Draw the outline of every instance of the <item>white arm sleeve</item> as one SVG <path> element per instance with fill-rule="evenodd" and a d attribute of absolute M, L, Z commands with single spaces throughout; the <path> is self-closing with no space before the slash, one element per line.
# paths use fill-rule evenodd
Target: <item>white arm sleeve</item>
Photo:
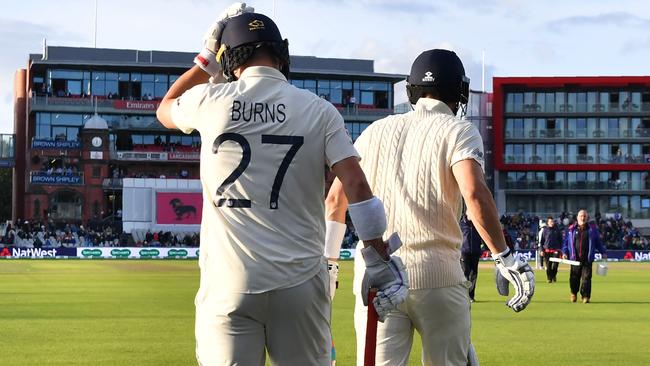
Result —
<path fill-rule="evenodd" d="M 326 258 L 339 258 L 340 250 L 345 233 L 346 229 L 346 225 L 335 221 L 326 221 L 326 226 L 325 249 L 324 254 Z"/>

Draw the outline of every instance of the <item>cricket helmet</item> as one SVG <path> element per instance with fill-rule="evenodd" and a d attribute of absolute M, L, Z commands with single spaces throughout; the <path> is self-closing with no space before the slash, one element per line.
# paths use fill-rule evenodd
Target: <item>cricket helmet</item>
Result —
<path fill-rule="evenodd" d="M 465 74 L 465 70 L 459 57 L 452 51 L 440 49 L 434 49 L 423 52 L 419 55 L 412 64 L 411 71 L 407 79 L 407 83 L 406 87 L 409 100 L 411 104 L 416 104 L 418 99 L 428 93 L 433 93 L 437 94 L 442 102 L 449 103 L 459 103 L 463 112 L 466 111 L 466 107 L 469 95 L 469 84 L 470 80 Z"/>
<path fill-rule="evenodd" d="M 227 81 L 234 81 L 236 78 L 233 73 L 234 70 L 245 63 L 252 56 L 256 49 L 263 47 L 267 47 L 280 61 L 280 70 L 288 79 L 290 59 L 288 48 L 288 39 L 282 39 L 280 31 L 274 22 L 268 17 L 262 14 L 256 13 L 243 13 L 240 15 L 230 18 L 226 24 L 221 37 L 221 45 L 217 55 L 217 61 L 221 64 L 224 75 Z"/>

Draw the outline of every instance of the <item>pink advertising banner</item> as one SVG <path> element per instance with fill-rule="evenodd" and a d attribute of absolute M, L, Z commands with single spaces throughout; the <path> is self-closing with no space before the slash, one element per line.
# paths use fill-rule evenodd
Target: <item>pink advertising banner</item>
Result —
<path fill-rule="evenodd" d="M 201 224 L 202 210 L 202 194 L 199 192 L 193 193 L 171 192 L 156 192 L 156 220 L 158 225 L 168 225 L 172 224 L 179 225 L 186 225 Z"/>

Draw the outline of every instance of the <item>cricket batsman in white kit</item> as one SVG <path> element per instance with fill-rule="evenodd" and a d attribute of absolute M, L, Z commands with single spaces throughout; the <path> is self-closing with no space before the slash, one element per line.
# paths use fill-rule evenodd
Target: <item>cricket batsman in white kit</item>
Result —
<path fill-rule="evenodd" d="M 460 108 L 464 111 L 469 95 L 469 82 L 461 61 L 454 52 L 436 49 L 423 52 L 413 63 L 407 82 L 407 93 L 414 110 L 405 114 L 390 116 L 371 124 L 354 143 L 361 156 L 361 164 L 373 191 L 386 205 L 389 232 L 397 232 L 404 244 L 396 253 L 404 259 L 410 283 L 406 301 L 395 307 L 376 307 L 381 321 L 377 329 L 376 364 L 384 366 L 400 366 L 408 364 L 415 329 L 420 334 L 422 341 L 422 366 L 463 366 L 479 364 L 470 340 L 471 327 L 470 304 L 467 282 L 460 264 L 460 250 L 462 238 L 459 222 L 463 199 L 479 233 L 492 252 L 502 278 L 513 284 L 516 294 L 506 304 L 517 313 L 527 306 L 534 294 L 534 275 L 529 265 L 509 252 L 501 230 L 495 204 L 483 176 L 483 146 L 481 136 L 474 125 L 454 117 Z M 364 262 L 355 255 L 355 276 L 353 289 L 357 297 L 355 312 L 355 329 L 357 333 L 357 365 L 362 366 L 367 312 L 361 279 L 365 271 Z M 327 197 L 328 235 L 333 242 L 340 242 L 346 205 L 341 184 L 335 179 Z"/>
<path fill-rule="evenodd" d="M 323 165 L 328 165 L 341 182 L 350 202 L 352 219 L 377 260 L 368 265 L 369 282 L 397 303 L 404 300 L 398 296 L 406 293 L 405 275 L 398 259 L 388 255 L 382 236 L 387 226 L 382 202 L 373 196 L 358 163 L 358 155 L 346 133 L 342 117 L 332 105 L 309 91 L 298 89 L 287 82 L 290 61 L 287 43 L 272 20 L 241 3 L 235 3 L 222 14 L 206 33 L 203 49 L 195 59 L 195 65 L 174 83 L 161 103 L 156 115 L 163 125 L 188 133 L 197 129 L 201 136 L 201 178 L 204 200 L 199 264 L 201 274 L 200 287 L 196 296 L 196 356 L 200 366 L 230 365 L 264 366 L 267 351 L 272 365 L 329 365 L 331 350 L 329 280 L 324 252 L 325 228 L 323 195 L 324 189 Z"/>

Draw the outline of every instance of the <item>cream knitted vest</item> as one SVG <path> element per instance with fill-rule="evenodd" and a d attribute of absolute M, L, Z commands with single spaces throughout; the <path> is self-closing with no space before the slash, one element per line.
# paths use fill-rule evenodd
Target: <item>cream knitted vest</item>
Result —
<path fill-rule="evenodd" d="M 390 116 L 374 123 L 367 128 L 355 144 L 362 158 L 361 164 L 374 194 L 383 201 L 388 218 L 387 234 L 398 232 L 404 244 L 396 254 L 400 256 L 406 265 L 411 289 L 436 288 L 456 285 L 466 282 L 460 264 L 460 250 L 462 235 L 459 225 L 462 197 L 451 169 L 452 164 L 465 158 L 457 151 L 477 148 L 475 138 L 469 144 L 458 138 L 460 134 L 470 132 L 480 136 L 471 123 L 456 119 L 446 105 L 433 99 L 420 99 L 414 110 L 406 114 Z M 478 147 L 482 154 L 482 142 Z"/>

